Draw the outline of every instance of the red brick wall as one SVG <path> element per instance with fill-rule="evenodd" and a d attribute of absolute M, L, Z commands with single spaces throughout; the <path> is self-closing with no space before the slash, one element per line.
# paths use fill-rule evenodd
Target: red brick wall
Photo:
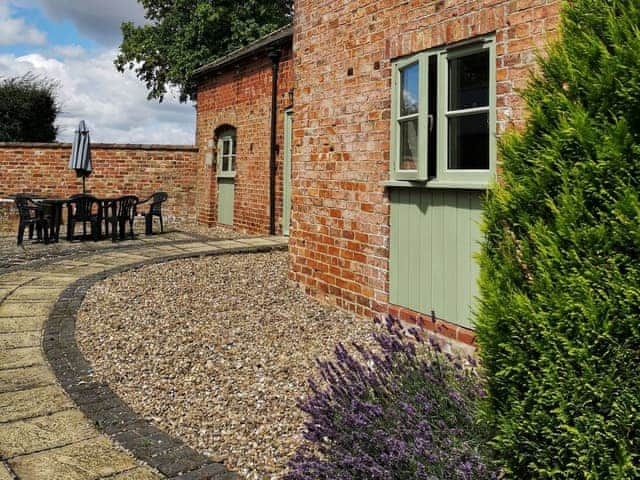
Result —
<path fill-rule="evenodd" d="M 131 145 L 92 144 L 92 158 L 93 174 L 86 180 L 87 192 L 99 196 L 107 197 L 132 194 L 145 198 L 156 191 L 163 190 L 169 193 L 166 209 L 167 215 L 193 219 L 195 215 L 195 179 L 197 167 L 197 149 L 189 146 Z M 0 199 L 16 193 L 32 193 L 43 196 L 63 197 L 82 192 L 82 179 L 76 178 L 75 172 L 67 168 L 71 150 L 70 144 L 22 144 L 0 143 Z"/>
<path fill-rule="evenodd" d="M 210 75 L 199 86 L 197 108 L 197 144 L 200 150 L 197 192 L 198 221 L 212 226 L 217 220 L 217 184 L 215 167 L 205 166 L 205 154 L 213 150 L 208 144 L 214 137 L 214 131 L 223 124 L 236 127 L 237 143 L 237 156 L 235 185 L 234 228 L 248 233 L 269 233 L 269 174 L 271 119 L 272 63 L 264 51 L 257 55 Z M 277 142 L 280 148 L 277 160 L 276 221 L 277 229 L 281 231 L 282 203 L 283 137 L 284 111 L 291 106 L 291 90 L 293 86 L 292 57 L 290 48 L 283 52 L 279 67 Z"/>
<path fill-rule="evenodd" d="M 389 178 L 391 61 L 397 57 L 495 32 L 497 55 L 497 96 L 498 132 L 522 124 L 526 112 L 516 90 L 524 85 L 535 60 L 535 52 L 557 25 L 560 4 L 559 0 L 440 0 L 432 1 L 402 0 L 347 0 L 336 2 L 297 0 L 294 33 L 295 57 L 295 107 L 293 173 L 293 222 L 290 243 L 291 277 L 309 292 L 359 314 L 369 316 L 390 311 L 404 319 L 420 322 L 450 337 L 469 342 L 473 340 L 468 330 L 422 318 L 417 313 L 388 306 L 389 210 L 388 192 L 378 183 Z"/>

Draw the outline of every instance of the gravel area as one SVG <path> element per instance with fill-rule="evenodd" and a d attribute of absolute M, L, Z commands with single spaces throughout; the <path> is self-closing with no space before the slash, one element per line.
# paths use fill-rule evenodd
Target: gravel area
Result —
<path fill-rule="evenodd" d="M 281 478 L 288 460 L 301 440 L 305 415 L 296 408 L 296 403 L 307 391 L 306 378 L 315 372 L 315 358 L 328 358 L 339 341 L 369 343 L 376 326 L 370 321 L 356 319 L 338 309 L 320 304 L 292 285 L 287 278 L 287 254 L 283 252 L 230 255 L 159 264 L 115 276 L 95 285 L 88 293 L 79 314 L 77 329 L 78 344 L 93 365 L 98 379 L 106 382 L 136 411 L 163 429 L 251 480 Z"/>

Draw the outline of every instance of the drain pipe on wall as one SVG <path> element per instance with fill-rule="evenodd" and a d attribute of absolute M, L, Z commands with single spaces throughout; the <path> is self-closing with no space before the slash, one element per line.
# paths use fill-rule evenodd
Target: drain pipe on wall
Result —
<path fill-rule="evenodd" d="M 277 147 L 277 106 L 279 66 L 281 55 L 281 48 L 271 49 L 268 55 L 272 62 L 272 95 L 271 118 L 271 136 L 269 169 L 270 173 L 269 198 L 270 211 L 269 226 L 269 231 L 270 235 L 275 235 L 276 231 L 276 169 Z"/>

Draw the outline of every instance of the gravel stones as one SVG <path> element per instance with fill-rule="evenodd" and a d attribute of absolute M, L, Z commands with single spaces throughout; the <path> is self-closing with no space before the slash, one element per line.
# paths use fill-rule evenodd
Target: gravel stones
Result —
<path fill-rule="evenodd" d="M 79 314 L 77 329 L 78 344 L 93 365 L 98 379 L 107 382 L 133 409 L 165 430 L 250 480 L 280 478 L 290 457 L 301 440 L 305 417 L 295 404 L 307 391 L 306 379 L 315 372 L 315 358 L 330 357 L 337 342 L 371 342 L 373 322 L 357 319 L 335 308 L 320 304 L 290 284 L 287 278 L 287 253 L 274 253 L 231 255 L 153 265 L 112 277 L 94 286 L 88 293 Z"/>

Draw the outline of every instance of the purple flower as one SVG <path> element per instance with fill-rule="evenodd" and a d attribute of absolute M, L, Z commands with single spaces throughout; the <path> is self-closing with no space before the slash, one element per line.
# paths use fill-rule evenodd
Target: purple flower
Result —
<path fill-rule="evenodd" d="M 475 404 L 484 395 L 478 377 L 473 371 L 463 368 L 463 360 L 442 354 L 439 345 L 426 341 L 417 329 L 405 330 L 396 320 L 387 319 L 387 333 L 375 335 L 378 347 L 375 351 L 356 344 L 357 358 L 342 345 L 336 347 L 334 361 L 317 363 L 323 380 L 321 385 L 310 380 L 311 394 L 298 406 L 309 415 L 304 437 L 306 441 L 297 451 L 290 464 L 285 480 L 410 480 L 486 480 L 496 477 L 483 460 L 486 436 L 475 421 Z"/>

